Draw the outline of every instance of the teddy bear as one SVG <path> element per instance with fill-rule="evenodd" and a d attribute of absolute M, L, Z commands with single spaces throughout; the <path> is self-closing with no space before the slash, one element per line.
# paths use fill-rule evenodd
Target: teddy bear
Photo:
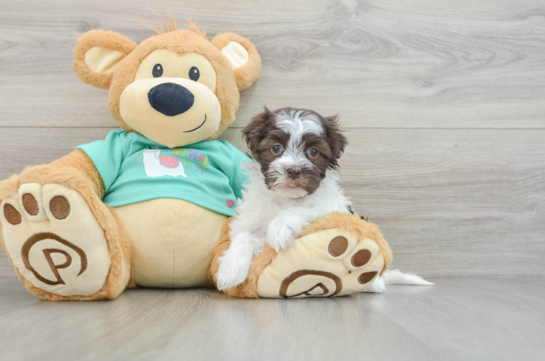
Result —
<path fill-rule="evenodd" d="M 261 59 L 254 45 L 248 40 L 234 33 L 218 34 L 210 40 L 195 26 L 188 29 L 179 29 L 172 25 L 138 44 L 122 35 L 111 31 L 91 30 L 77 39 L 73 63 L 76 73 L 83 82 L 109 91 L 108 108 L 120 128 L 109 133 L 105 139 L 78 146 L 75 151 L 49 164 L 30 167 L 0 183 L 0 247 L 5 250 L 19 277 L 30 292 L 45 300 L 87 300 L 114 299 L 127 288 L 140 287 L 171 288 L 214 287 L 219 258 L 229 246 L 229 223 L 247 177 L 240 163 L 250 161 L 245 154 L 226 141 L 217 139 L 233 122 L 239 105 L 240 92 L 254 83 L 260 74 Z M 390 248 L 377 227 L 355 215 L 332 213 L 308 226 L 292 245 L 278 253 L 267 245 L 254 260 L 246 282 L 223 292 L 233 296 L 248 298 L 289 298 L 339 296 L 361 291 L 385 270 L 392 257 Z"/>

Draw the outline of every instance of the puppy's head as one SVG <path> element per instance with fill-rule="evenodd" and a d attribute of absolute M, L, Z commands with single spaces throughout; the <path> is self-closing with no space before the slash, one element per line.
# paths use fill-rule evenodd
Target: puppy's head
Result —
<path fill-rule="evenodd" d="M 267 187 L 285 197 L 294 198 L 299 198 L 312 193 L 317 190 L 328 169 L 337 169 L 338 161 L 348 141 L 342 134 L 339 125 L 337 116 L 325 117 L 311 110 L 284 108 L 270 112 L 266 107 L 264 112 L 254 117 L 251 122 L 243 131 L 249 148 L 255 161 L 260 163 Z"/>

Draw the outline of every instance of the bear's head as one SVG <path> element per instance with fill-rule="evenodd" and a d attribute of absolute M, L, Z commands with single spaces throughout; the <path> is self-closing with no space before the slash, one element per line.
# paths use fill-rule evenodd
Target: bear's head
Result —
<path fill-rule="evenodd" d="M 122 129 L 140 134 L 160 144 L 173 148 L 215 138 L 233 123 L 239 104 L 239 91 L 255 83 L 261 68 L 261 59 L 253 44 L 241 36 L 231 33 L 217 35 L 210 42 L 195 26 L 195 30 L 172 30 L 149 38 L 138 44 L 124 36 L 111 31 L 93 30 L 81 36 L 77 42 L 74 57 L 74 68 L 81 80 L 98 88 L 109 89 L 108 108 Z"/>

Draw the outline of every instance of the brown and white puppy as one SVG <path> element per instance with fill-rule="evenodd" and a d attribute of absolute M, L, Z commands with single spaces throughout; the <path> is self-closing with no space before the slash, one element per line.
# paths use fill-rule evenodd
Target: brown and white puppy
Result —
<path fill-rule="evenodd" d="M 346 139 L 340 130 L 337 117 L 324 117 L 311 110 L 284 108 L 271 112 L 266 107 L 264 112 L 253 118 L 252 122 L 243 130 L 246 140 L 254 158 L 260 165 L 267 187 L 281 195 L 291 198 L 298 198 L 315 192 L 326 175 L 327 169 L 337 169 L 339 159 L 347 143 Z"/>
<path fill-rule="evenodd" d="M 341 132 L 337 117 L 324 117 L 311 110 L 284 108 L 271 112 L 266 107 L 264 112 L 253 118 L 251 122 L 243 131 L 254 162 L 247 165 L 251 180 L 245 185 L 243 200 L 238 203 L 236 216 L 230 226 L 231 245 L 220 260 L 220 264 L 217 276 L 217 285 L 220 290 L 238 285 L 246 279 L 253 257 L 257 255 L 266 242 L 278 251 L 288 246 L 303 229 L 315 220 L 333 211 L 350 213 L 350 202 L 338 185 L 338 161 L 348 142 Z"/>

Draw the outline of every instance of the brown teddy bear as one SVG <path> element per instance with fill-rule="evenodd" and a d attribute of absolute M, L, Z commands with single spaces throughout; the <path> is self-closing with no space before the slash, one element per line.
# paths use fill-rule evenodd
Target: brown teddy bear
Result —
<path fill-rule="evenodd" d="M 239 104 L 239 92 L 256 82 L 261 68 L 260 57 L 253 44 L 241 36 L 231 33 L 217 35 L 210 41 L 195 26 L 193 30 L 178 30 L 171 25 L 165 32 L 137 44 L 124 36 L 110 31 L 94 30 L 83 35 L 77 42 L 74 57 L 74 67 L 78 76 L 85 82 L 99 88 L 109 89 L 108 108 L 122 129 L 110 132 L 105 140 L 83 145 L 68 155 L 47 165 L 29 167 L 22 173 L 0 183 L 0 246 L 6 251 L 20 278 L 31 292 L 47 300 L 90 300 L 115 298 L 128 286 L 175 288 L 213 286 L 219 258 L 229 246 L 228 217 L 232 216 L 246 176 L 239 165 L 247 157 L 228 142 L 216 139 L 234 120 Z M 391 251 L 377 227 L 353 215 L 333 213 L 310 225 L 291 246 L 278 254 L 267 245 L 254 261 L 248 279 L 242 284 L 224 292 L 241 297 L 294 297 L 343 295 L 360 291 L 386 268 L 391 259 Z"/>

